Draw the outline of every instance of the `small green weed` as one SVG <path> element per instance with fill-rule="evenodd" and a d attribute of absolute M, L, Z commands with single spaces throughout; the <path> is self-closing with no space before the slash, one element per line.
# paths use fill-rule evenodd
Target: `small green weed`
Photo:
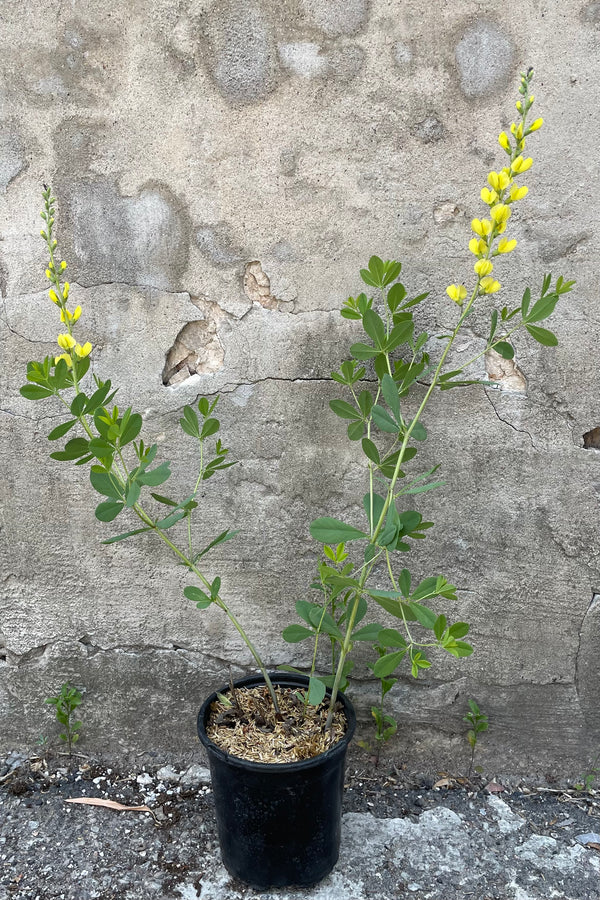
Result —
<path fill-rule="evenodd" d="M 470 699 L 468 703 L 470 710 L 462 720 L 466 722 L 471 726 L 467 733 L 467 737 L 471 750 L 471 756 L 468 775 L 469 779 L 473 769 L 474 756 L 479 734 L 488 730 L 488 718 L 486 714 L 482 714 L 477 704 L 474 700 Z M 476 767 L 475 771 L 481 772 L 481 767 Z"/>
<path fill-rule="evenodd" d="M 57 721 L 64 727 L 64 731 L 60 733 L 60 739 L 67 744 L 69 755 L 72 756 L 73 745 L 78 741 L 80 736 L 79 732 L 82 725 L 82 721 L 72 721 L 72 717 L 75 710 L 82 704 L 82 695 L 80 691 L 66 683 L 62 685 L 60 693 L 56 696 L 45 699 L 45 703 L 54 707 Z"/>

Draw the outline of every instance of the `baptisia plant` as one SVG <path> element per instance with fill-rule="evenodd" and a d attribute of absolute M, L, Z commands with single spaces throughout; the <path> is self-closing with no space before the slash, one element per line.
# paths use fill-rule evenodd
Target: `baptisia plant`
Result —
<path fill-rule="evenodd" d="M 326 686 L 331 688 L 330 721 L 338 691 L 344 688 L 353 665 L 350 654 L 356 641 L 372 642 L 376 655 L 370 667 L 381 682 L 381 703 L 373 709 L 379 741 L 389 737 L 396 728 L 393 718 L 383 713 L 383 699 L 395 681 L 391 674 L 406 661 L 413 677 L 430 666 L 429 651 L 438 648 L 458 658 L 472 654 L 472 647 L 464 641 L 470 626 L 462 621 L 451 623 L 438 603 L 456 600 L 456 588 L 442 575 L 429 576 L 416 582 L 403 560 L 415 541 L 423 540 L 433 524 L 408 505 L 411 497 L 442 485 L 435 477 L 438 465 L 409 477 L 404 468 L 417 457 L 419 445 L 428 438 L 423 419 L 432 393 L 484 382 L 469 375 L 470 366 L 492 350 L 508 361 L 514 357 L 513 337 L 521 328 L 544 347 L 558 344 L 555 334 L 538 324 L 550 316 L 560 297 L 575 284 L 546 274 L 534 303 L 529 286 L 516 306 L 497 304 L 502 285 L 496 278 L 496 264 L 517 248 L 508 228 L 515 204 L 525 198 L 529 190 L 520 179 L 532 167 L 532 158 L 525 155 L 526 139 L 543 125 L 541 117 L 529 122 L 535 98 L 530 94 L 531 68 L 521 76 L 516 122 L 497 139 L 506 156 L 505 166 L 488 174 L 487 185 L 480 192 L 486 213 L 473 221 L 469 249 L 474 257 L 472 285 L 450 284 L 445 291 L 457 310 L 457 323 L 439 338 L 441 352 L 437 360 L 430 357 L 430 334 L 419 330 L 413 314 L 428 295 L 409 296 L 399 278 L 402 264 L 373 256 L 360 276 L 370 290 L 345 301 L 340 315 L 361 323 L 367 338 L 350 346 L 350 356 L 331 377 L 348 390 L 348 398 L 329 402 L 334 413 L 348 422 L 348 438 L 361 445 L 366 461 L 368 489 L 363 498 L 366 524 L 361 528 L 328 516 L 316 519 L 310 526 L 311 536 L 325 546 L 314 587 L 321 593 L 320 601 L 299 600 L 295 607 L 304 624 L 288 626 L 282 634 L 289 643 L 311 638 L 315 641 L 311 674 L 311 700 L 322 700 Z M 483 348 L 471 358 L 448 369 L 447 362 L 462 328 L 476 309 L 489 311 L 489 332 Z M 315 674 L 318 640 L 324 632 L 331 643 L 331 673 L 319 679 Z M 397 628 L 363 623 L 372 600 L 397 620 Z M 348 544 L 361 547 L 349 560 Z M 385 575 L 389 585 L 380 587 Z"/>

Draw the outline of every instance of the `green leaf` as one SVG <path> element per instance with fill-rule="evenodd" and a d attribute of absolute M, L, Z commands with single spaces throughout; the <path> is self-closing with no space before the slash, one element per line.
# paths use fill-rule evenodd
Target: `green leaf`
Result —
<path fill-rule="evenodd" d="M 541 321 L 550 316 L 553 312 L 559 300 L 559 295 L 548 295 L 543 297 L 542 297 L 536 302 L 527 316 L 525 320 L 529 323 Z"/>
<path fill-rule="evenodd" d="M 411 575 L 408 569 L 404 568 L 402 571 L 398 580 L 398 585 L 404 597 L 408 597 L 410 595 L 411 579 Z"/>
<path fill-rule="evenodd" d="M 494 309 L 492 312 L 491 317 L 490 331 L 488 339 L 488 344 L 491 344 L 494 336 L 496 332 L 498 320 L 498 310 Z"/>
<path fill-rule="evenodd" d="M 362 420 L 360 421 L 351 423 L 347 429 L 348 438 L 352 441 L 356 441 L 360 440 L 363 436 L 364 432 L 364 424 Z"/>
<path fill-rule="evenodd" d="M 177 502 L 171 499 L 157 493 L 151 492 L 151 496 L 156 500 L 161 503 L 172 507 L 176 507 L 178 506 Z"/>
<path fill-rule="evenodd" d="M 528 312 L 531 298 L 531 291 L 528 286 L 525 290 L 522 298 L 521 311 L 523 318 L 525 318 Z"/>
<path fill-rule="evenodd" d="M 379 642 L 382 647 L 387 648 L 406 648 L 407 644 L 406 640 L 402 634 L 395 629 L 387 628 L 381 630 L 379 636 Z"/>
<path fill-rule="evenodd" d="M 122 447 L 134 440 L 140 432 L 143 424 L 143 420 L 141 415 L 136 413 L 131 415 L 124 430 L 120 436 L 120 446 Z"/>
<path fill-rule="evenodd" d="M 510 343 L 504 341 L 500 341 L 494 345 L 493 349 L 504 359 L 510 360 L 513 359 L 515 354 L 514 349 Z"/>
<path fill-rule="evenodd" d="M 362 415 L 355 407 L 343 400 L 331 400 L 329 404 L 333 412 L 338 416 L 342 418 L 359 420 L 362 419 Z"/>
<path fill-rule="evenodd" d="M 371 392 L 368 390 L 362 390 L 358 397 L 358 401 L 360 409 L 363 415 L 366 419 L 369 415 L 373 405 L 373 398 Z"/>
<path fill-rule="evenodd" d="M 90 471 L 90 481 L 95 490 L 102 495 L 118 500 L 122 500 L 122 491 L 111 475 L 99 466 L 93 465 Z"/>
<path fill-rule="evenodd" d="M 558 339 L 554 333 L 546 329 L 537 326 L 526 324 L 526 328 L 530 335 L 539 343 L 545 346 L 554 346 L 558 345 Z"/>
<path fill-rule="evenodd" d="M 373 441 L 368 438 L 362 438 L 362 447 L 363 451 L 369 460 L 373 462 L 378 465 L 380 461 L 379 453 L 376 446 Z"/>
<path fill-rule="evenodd" d="M 285 628 L 282 634 L 284 640 L 289 643 L 297 643 L 313 635 L 313 632 L 304 626 L 296 624 L 294 624 Z"/>
<path fill-rule="evenodd" d="M 399 429 L 398 423 L 394 421 L 387 411 L 378 404 L 373 406 L 372 413 L 372 418 L 375 425 L 382 431 L 389 433 L 398 433 Z"/>
<path fill-rule="evenodd" d="M 137 479 L 142 485 L 157 486 L 165 482 L 170 476 L 170 463 L 167 460 L 151 471 L 142 472 Z"/>
<path fill-rule="evenodd" d="M 209 402 L 207 398 L 203 397 L 198 400 L 198 409 L 202 416 L 204 417 L 208 416 L 209 412 Z"/>
<path fill-rule="evenodd" d="M 78 393 L 73 399 L 70 406 L 70 410 L 72 415 L 78 417 L 82 414 L 84 409 L 86 405 L 87 398 L 84 393 Z"/>
<path fill-rule="evenodd" d="M 160 520 L 156 522 L 156 527 L 164 531 L 172 527 L 186 515 L 186 510 L 178 508 L 172 513 Z"/>
<path fill-rule="evenodd" d="M 63 436 L 76 424 L 77 420 L 73 419 L 58 426 L 52 430 L 48 436 L 48 440 L 53 441 L 58 439 Z"/>
<path fill-rule="evenodd" d="M 34 401 L 44 399 L 53 395 L 55 392 L 39 385 L 32 384 L 28 384 L 21 387 L 20 392 L 24 398 Z"/>
<path fill-rule="evenodd" d="M 453 638 L 458 639 L 463 637 L 467 635 L 471 627 L 467 623 L 461 622 L 455 622 L 449 629 L 449 633 Z"/>
<path fill-rule="evenodd" d="M 124 507 L 124 503 L 121 501 L 116 501 L 110 500 L 102 503 L 97 506 L 95 512 L 96 518 L 104 522 L 108 522 L 115 519 Z"/>
<path fill-rule="evenodd" d="M 313 521 L 310 526 L 310 533 L 313 538 L 322 543 L 335 544 L 367 537 L 365 533 L 357 529 L 352 526 L 330 517 L 322 517 Z"/>
<path fill-rule="evenodd" d="M 414 330 L 414 325 L 412 318 L 401 322 L 394 326 L 391 332 L 385 348 L 389 352 L 391 352 L 403 343 L 411 342 Z"/>
<path fill-rule="evenodd" d="M 372 309 L 368 309 L 363 316 L 363 326 L 367 334 L 373 341 L 378 350 L 383 350 L 386 343 L 386 331 L 384 323 L 380 316 Z"/>
<path fill-rule="evenodd" d="M 94 438 L 89 443 L 89 451 L 98 459 L 103 459 L 114 456 L 114 447 L 105 440 L 101 438 Z"/>
<path fill-rule="evenodd" d="M 390 261 L 387 266 L 385 270 L 385 275 L 383 281 L 383 285 L 386 286 L 392 283 L 399 275 L 401 271 L 402 265 L 400 262 Z"/>
<path fill-rule="evenodd" d="M 422 520 L 421 514 L 415 511 L 410 510 L 403 512 L 400 516 L 400 523 L 404 532 L 408 535 L 415 530 L 420 524 Z"/>
<path fill-rule="evenodd" d="M 383 377 L 381 384 L 383 396 L 397 423 L 401 421 L 400 404 L 397 387 L 394 380 L 387 372 Z"/>
<path fill-rule="evenodd" d="M 312 610 L 317 609 L 322 613 L 322 607 L 318 604 L 303 600 L 298 600 L 295 605 L 296 611 L 300 618 L 302 618 L 307 624 L 312 625 Z"/>
<path fill-rule="evenodd" d="M 373 665 L 373 672 L 376 677 L 381 678 L 387 677 L 389 675 L 396 669 L 403 659 L 406 653 L 406 649 L 384 655 Z"/>
<path fill-rule="evenodd" d="M 552 273 L 547 273 L 544 278 L 542 288 L 542 295 L 546 294 L 546 293 L 550 286 L 552 281 Z"/>
<path fill-rule="evenodd" d="M 101 542 L 101 543 L 106 544 L 110 544 L 119 542 L 132 536 L 153 530 L 148 527 L 144 527 L 123 533 L 119 535 L 112 537 Z"/>
<path fill-rule="evenodd" d="M 420 624 L 429 629 L 433 629 L 438 616 L 433 611 L 419 603 L 411 601 L 410 600 L 409 605 L 417 620 Z"/>
<path fill-rule="evenodd" d="M 352 641 L 361 641 L 374 642 L 378 641 L 379 636 L 381 629 L 381 625 L 374 623 L 373 624 L 367 625 L 353 632 L 351 637 Z"/>
<path fill-rule="evenodd" d="M 445 615 L 440 615 L 436 618 L 433 629 L 435 636 L 440 641 L 446 629 L 447 625 L 447 620 Z"/>
<path fill-rule="evenodd" d="M 218 544 L 223 543 L 235 537 L 239 532 L 239 530 L 231 531 L 225 530 L 202 550 L 195 555 L 194 562 L 196 562 Z"/>
<path fill-rule="evenodd" d="M 309 679 L 308 698 L 307 697 L 309 705 L 317 706 L 322 702 L 326 694 L 326 685 L 318 678 L 310 675 Z"/>
<path fill-rule="evenodd" d="M 138 482 L 134 481 L 128 486 L 126 493 L 125 501 L 128 508 L 132 508 L 138 502 L 141 490 L 141 486 Z"/>
<path fill-rule="evenodd" d="M 200 604 L 200 603 L 204 604 L 204 608 L 208 607 L 212 602 L 211 598 L 206 593 L 196 586 L 187 586 L 183 592 L 185 597 L 193 602 Z"/>
<path fill-rule="evenodd" d="M 218 597 L 221 587 L 221 579 L 218 575 L 213 581 L 211 585 L 211 599 L 215 601 Z"/>
<path fill-rule="evenodd" d="M 385 499 L 376 493 L 373 494 L 373 523 L 370 518 L 371 506 L 371 493 L 366 493 L 363 498 L 363 507 L 372 530 L 379 520 L 385 504 Z"/>
<path fill-rule="evenodd" d="M 411 432 L 411 437 L 415 440 L 421 442 L 427 440 L 427 431 L 424 425 L 418 420 L 414 425 Z"/>
<path fill-rule="evenodd" d="M 63 451 L 57 451 L 50 454 L 50 457 L 54 459 L 63 461 L 77 459 L 88 453 L 91 449 L 91 442 L 89 442 L 83 438 L 76 438 L 67 442 Z"/>
<path fill-rule="evenodd" d="M 360 342 L 353 344 L 350 348 L 350 353 L 355 359 L 362 360 L 370 359 L 376 356 L 379 351 L 374 347 Z"/>
<path fill-rule="evenodd" d="M 201 439 L 204 439 L 218 432 L 220 424 L 218 420 L 214 418 L 209 418 L 204 422 L 200 436 Z"/>
<path fill-rule="evenodd" d="M 194 410 L 189 406 L 185 406 L 183 412 L 183 418 L 179 420 L 182 427 L 187 424 L 187 425 L 190 430 L 184 429 L 189 434 L 198 438 L 200 433 L 198 418 Z"/>
<path fill-rule="evenodd" d="M 388 292 L 387 297 L 387 303 L 391 312 L 394 313 L 406 295 L 406 290 L 403 284 L 399 283 L 392 286 Z"/>
<path fill-rule="evenodd" d="M 377 281 L 371 274 L 368 269 L 360 269 L 360 275 L 365 284 L 374 287 L 380 287 Z"/>

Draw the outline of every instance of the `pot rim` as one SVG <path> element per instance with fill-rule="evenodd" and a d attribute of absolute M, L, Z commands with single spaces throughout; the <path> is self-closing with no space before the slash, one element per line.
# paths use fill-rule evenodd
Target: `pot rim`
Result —
<path fill-rule="evenodd" d="M 245 759 L 229 754 L 212 741 L 206 733 L 205 723 L 210 705 L 217 699 L 217 693 L 225 693 L 231 687 L 227 684 L 210 695 L 203 703 L 198 714 L 197 727 L 199 739 L 209 754 L 217 757 L 224 763 L 252 772 L 292 773 L 296 771 L 303 771 L 323 764 L 337 756 L 344 755 L 356 729 L 356 717 L 354 708 L 351 702 L 342 692 L 338 692 L 338 698 L 343 705 L 347 723 L 346 733 L 337 743 L 321 754 L 304 760 L 284 763 L 264 763 Z M 283 672 L 275 672 L 268 675 L 275 684 L 304 687 L 308 684 L 308 676 Z M 254 686 L 265 683 L 262 674 L 243 677 L 234 682 L 234 687 Z M 327 688 L 326 696 L 331 695 L 331 689 Z"/>

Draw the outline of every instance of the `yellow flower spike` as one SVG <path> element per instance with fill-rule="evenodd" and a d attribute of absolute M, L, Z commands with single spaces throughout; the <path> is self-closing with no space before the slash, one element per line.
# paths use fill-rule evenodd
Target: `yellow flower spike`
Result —
<path fill-rule="evenodd" d="M 473 219 L 471 223 L 472 230 L 481 237 L 484 237 L 490 234 L 492 230 L 492 222 L 486 219 L 481 220 L 477 219 Z"/>
<path fill-rule="evenodd" d="M 515 239 L 509 240 L 506 238 L 500 239 L 497 249 L 497 253 L 502 254 L 509 253 L 513 251 L 517 245 L 517 241 Z"/>
<path fill-rule="evenodd" d="M 446 292 L 451 299 L 460 306 L 461 306 L 463 302 L 467 295 L 467 288 L 463 285 L 452 284 L 446 288 Z"/>
<path fill-rule="evenodd" d="M 54 290 L 50 288 L 49 292 L 49 296 L 53 303 L 58 304 L 59 302 L 58 298 Z"/>
<path fill-rule="evenodd" d="M 92 345 L 90 342 L 86 342 L 83 346 L 76 344 L 75 348 L 75 352 L 79 358 L 83 358 L 89 355 L 92 350 Z"/>
<path fill-rule="evenodd" d="M 80 318 L 82 312 L 82 308 L 78 305 L 75 309 L 72 315 L 72 321 L 75 322 Z"/>
<path fill-rule="evenodd" d="M 511 169 L 513 173 L 518 174 L 527 171 L 532 165 L 533 161 L 531 157 L 525 158 L 518 156 L 511 164 Z"/>
<path fill-rule="evenodd" d="M 531 133 L 534 132 L 538 130 L 542 127 L 543 123 L 543 118 L 538 118 L 529 126 L 528 131 L 527 133 Z"/>
<path fill-rule="evenodd" d="M 64 359 L 68 367 L 72 367 L 72 358 L 68 353 L 64 353 L 54 358 L 54 364 L 57 365 L 60 360 Z"/>
<path fill-rule="evenodd" d="M 474 264 L 474 269 L 477 275 L 481 277 L 483 276 L 487 276 L 491 273 L 493 269 L 493 265 L 491 261 L 486 259 L 480 259 Z"/>
<path fill-rule="evenodd" d="M 498 200 L 498 195 L 495 190 L 489 190 L 484 187 L 481 191 L 480 195 L 483 202 L 491 206 Z"/>
<path fill-rule="evenodd" d="M 64 350 L 70 350 L 75 346 L 76 342 L 72 335 L 67 333 L 58 335 L 57 342 L 60 348 Z"/>
<path fill-rule="evenodd" d="M 509 151 L 510 149 L 510 142 L 508 137 L 505 132 L 501 132 L 498 138 L 498 142 L 503 149 Z"/>
<path fill-rule="evenodd" d="M 528 193 L 528 186 L 520 186 L 514 185 L 511 190 L 510 197 L 510 201 L 513 202 L 523 199 Z"/>
<path fill-rule="evenodd" d="M 511 213 L 510 207 L 502 202 L 492 207 L 490 211 L 490 217 L 498 226 L 510 217 Z"/>

